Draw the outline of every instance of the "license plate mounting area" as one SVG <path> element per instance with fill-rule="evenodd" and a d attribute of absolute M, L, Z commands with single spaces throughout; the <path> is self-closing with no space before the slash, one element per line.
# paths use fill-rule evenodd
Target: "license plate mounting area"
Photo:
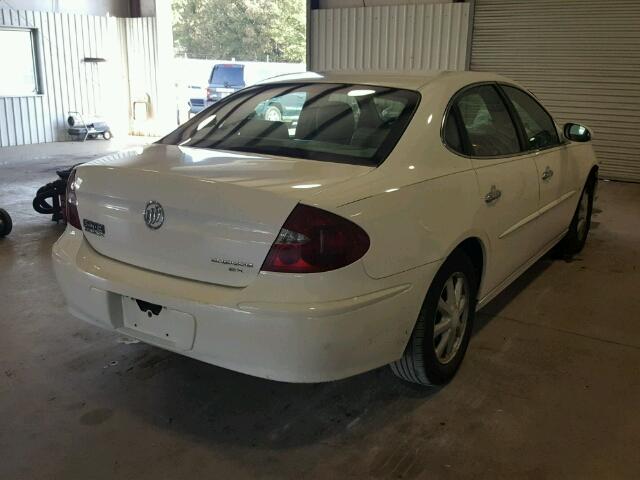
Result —
<path fill-rule="evenodd" d="M 157 344 L 179 350 L 190 350 L 193 346 L 195 331 L 195 318 L 190 314 L 143 300 L 130 297 L 122 297 L 123 317 L 123 332 L 148 343 Z"/>

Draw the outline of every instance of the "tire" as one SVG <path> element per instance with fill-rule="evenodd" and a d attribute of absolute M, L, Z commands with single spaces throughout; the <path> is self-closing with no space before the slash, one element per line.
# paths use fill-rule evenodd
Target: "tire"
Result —
<path fill-rule="evenodd" d="M 270 121 L 274 121 L 281 122 L 282 120 L 282 112 L 281 110 L 278 106 L 274 105 L 270 105 L 265 111 L 264 115 L 264 119 Z"/>
<path fill-rule="evenodd" d="M 112 138 L 112 134 L 109 129 L 102 134 L 104 140 L 110 140 Z"/>
<path fill-rule="evenodd" d="M 422 385 L 439 385 L 447 383 L 453 378 L 459 367 L 467 349 L 474 323 L 478 282 L 478 275 L 473 264 L 467 255 L 461 251 L 455 251 L 444 263 L 436 275 L 428 291 L 412 334 L 402 358 L 390 365 L 394 374 L 404 380 Z M 456 288 L 461 281 L 461 292 L 466 298 L 465 306 L 459 315 L 452 317 L 460 320 L 447 319 L 443 314 L 445 310 L 439 306 L 441 297 L 446 307 L 450 309 L 451 287 Z M 457 328 L 449 328 L 434 336 L 435 327 L 448 322 L 460 322 Z M 453 343 L 445 341 L 455 333 Z M 445 346 L 442 353 L 437 352 L 444 342 Z"/>
<path fill-rule="evenodd" d="M 10 233 L 12 229 L 12 220 L 9 214 L 4 209 L 0 209 L 0 238 L 4 237 Z"/>
<path fill-rule="evenodd" d="M 572 219 L 567 233 L 560 244 L 560 252 L 565 255 L 571 256 L 581 252 L 585 245 L 591 225 L 591 218 L 593 207 L 593 199 L 595 187 L 595 180 L 590 178 L 584 188 Z"/>

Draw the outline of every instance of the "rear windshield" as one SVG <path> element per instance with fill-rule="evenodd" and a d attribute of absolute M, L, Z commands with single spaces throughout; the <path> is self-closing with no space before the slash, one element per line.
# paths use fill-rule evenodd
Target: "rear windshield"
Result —
<path fill-rule="evenodd" d="M 208 108 L 162 139 L 158 143 L 209 149 L 217 149 L 303 158 L 315 160 L 377 166 L 388 156 L 400 138 L 412 117 L 420 98 L 417 92 L 386 87 L 346 84 L 305 83 L 293 84 L 262 85 L 245 89 Z"/>
<path fill-rule="evenodd" d="M 209 83 L 218 85 L 244 86 L 244 65 L 215 65 Z"/>

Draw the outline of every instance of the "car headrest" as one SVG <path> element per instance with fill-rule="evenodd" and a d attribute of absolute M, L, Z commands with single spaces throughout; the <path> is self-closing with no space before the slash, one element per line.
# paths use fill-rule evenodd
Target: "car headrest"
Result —
<path fill-rule="evenodd" d="M 303 106 L 298 122 L 295 135 L 297 139 L 312 140 L 341 144 L 350 144 L 355 128 L 355 119 L 352 108 L 346 102 L 332 101 L 327 101 L 317 104 L 311 104 L 307 106 Z"/>
<path fill-rule="evenodd" d="M 265 138 L 283 140 L 288 140 L 289 136 L 287 127 L 285 123 L 281 121 L 269 121 L 258 118 L 253 118 L 244 124 L 237 134 L 249 138 Z"/>

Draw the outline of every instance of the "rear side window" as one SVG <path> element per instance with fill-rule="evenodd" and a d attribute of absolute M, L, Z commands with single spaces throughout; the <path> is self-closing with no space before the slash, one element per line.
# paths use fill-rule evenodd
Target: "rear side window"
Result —
<path fill-rule="evenodd" d="M 552 147 L 560 143 L 557 131 L 554 123 L 551 117 L 539 104 L 535 99 L 525 92 L 517 88 L 504 85 L 501 87 L 513 105 L 523 125 L 526 136 L 526 150 L 533 150 Z"/>
<path fill-rule="evenodd" d="M 463 91 L 455 100 L 453 106 L 459 113 L 464 131 L 468 140 L 467 153 L 473 156 L 484 157 L 504 156 L 519 153 L 521 149 L 516 128 L 506 107 L 500 96 L 494 87 L 490 85 L 480 85 Z M 453 145 L 448 145 L 454 150 L 462 151 Z M 454 142 L 456 138 L 454 134 L 451 138 Z M 448 118 L 444 128 L 449 122 Z M 452 117 L 450 111 L 448 116 Z"/>

